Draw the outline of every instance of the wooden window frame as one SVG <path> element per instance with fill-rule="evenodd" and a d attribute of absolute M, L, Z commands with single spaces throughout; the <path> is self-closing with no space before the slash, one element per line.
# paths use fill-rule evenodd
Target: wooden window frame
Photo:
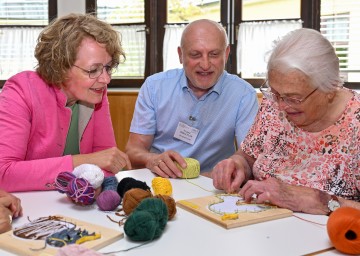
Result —
<path fill-rule="evenodd" d="M 163 40 L 165 32 L 165 28 L 167 17 L 167 0 L 145 0 L 145 26 L 149 32 L 146 35 L 146 54 L 145 71 L 144 78 L 117 78 L 113 78 L 109 84 L 109 88 L 140 88 L 147 76 L 163 71 Z M 229 35 L 230 38 L 235 38 L 236 31 L 236 24 L 241 24 L 242 0 L 237 0 L 231 1 L 221 0 L 221 22 L 225 27 L 230 26 L 234 26 Z M 301 0 L 301 4 L 300 17 L 303 22 L 303 27 L 315 29 L 320 31 L 320 14 L 321 0 Z M 229 73 L 236 74 L 236 55 L 237 39 L 230 43 L 231 51 L 226 65 L 226 69 Z M 49 21 L 57 17 L 57 1 L 48 0 L 49 4 Z M 85 0 L 86 12 L 96 14 L 96 0 Z M 256 88 L 259 88 L 264 79 L 245 79 Z M 360 89 L 360 81 L 358 82 L 345 82 L 345 86 L 352 89 Z M 226 8 L 232 8 L 239 10 L 234 17 L 227 17 L 228 13 Z M 5 80 L 0 80 L 0 88 L 4 84 Z M 230 25 L 228 21 L 232 21 Z M 229 4 L 234 6 L 227 6 Z"/>

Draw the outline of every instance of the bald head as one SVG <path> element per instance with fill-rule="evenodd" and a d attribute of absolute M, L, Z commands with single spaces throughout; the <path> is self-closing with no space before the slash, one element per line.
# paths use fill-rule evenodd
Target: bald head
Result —
<path fill-rule="evenodd" d="M 228 41 L 225 29 L 218 23 L 214 21 L 206 19 L 201 19 L 192 22 L 187 25 L 184 30 L 182 34 L 180 47 L 183 47 L 185 43 L 186 44 L 189 39 L 193 37 L 197 37 L 205 32 L 208 34 L 212 34 L 215 38 L 217 38 L 223 42 L 224 47 L 228 46 Z"/>
<path fill-rule="evenodd" d="M 199 98 L 212 88 L 217 82 L 224 71 L 226 62 L 228 58 L 230 50 L 230 46 L 228 44 L 226 33 L 223 27 L 219 24 L 213 21 L 205 19 L 192 22 L 188 25 L 183 32 L 181 40 L 181 45 L 178 49 L 179 60 L 183 65 L 189 88 L 193 91 L 195 95 Z"/>

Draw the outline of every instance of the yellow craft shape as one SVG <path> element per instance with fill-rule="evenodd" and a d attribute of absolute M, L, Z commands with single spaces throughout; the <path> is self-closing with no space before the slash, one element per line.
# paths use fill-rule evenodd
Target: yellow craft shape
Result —
<path fill-rule="evenodd" d="M 221 220 L 234 220 L 238 219 L 239 216 L 237 215 L 239 214 L 233 213 L 229 214 L 226 214 L 222 215 Z"/>

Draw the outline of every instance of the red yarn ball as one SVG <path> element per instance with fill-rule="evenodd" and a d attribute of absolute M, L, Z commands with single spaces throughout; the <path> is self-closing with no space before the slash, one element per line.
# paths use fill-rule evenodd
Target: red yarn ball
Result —
<path fill-rule="evenodd" d="M 106 190 L 102 192 L 101 192 L 97 198 L 96 201 L 99 208 L 103 211 L 112 211 L 116 209 L 119 205 L 121 201 L 121 198 L 117 192 L 118 191 L 110 190 Z"/>

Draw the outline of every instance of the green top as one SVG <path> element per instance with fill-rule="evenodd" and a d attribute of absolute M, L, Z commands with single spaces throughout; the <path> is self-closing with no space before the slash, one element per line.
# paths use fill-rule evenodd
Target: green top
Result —
<path fill-rule="evenodd" d="M 76 103 L 69 107 L 72 111 L 72 114 L 71 121 L 66 141 L 66 143 L 63 155 L 75 155 L 80 153 L 79 148 L 79 133 L 78 129 L 79 117 L 79 105 L 80 104 Z"/>

